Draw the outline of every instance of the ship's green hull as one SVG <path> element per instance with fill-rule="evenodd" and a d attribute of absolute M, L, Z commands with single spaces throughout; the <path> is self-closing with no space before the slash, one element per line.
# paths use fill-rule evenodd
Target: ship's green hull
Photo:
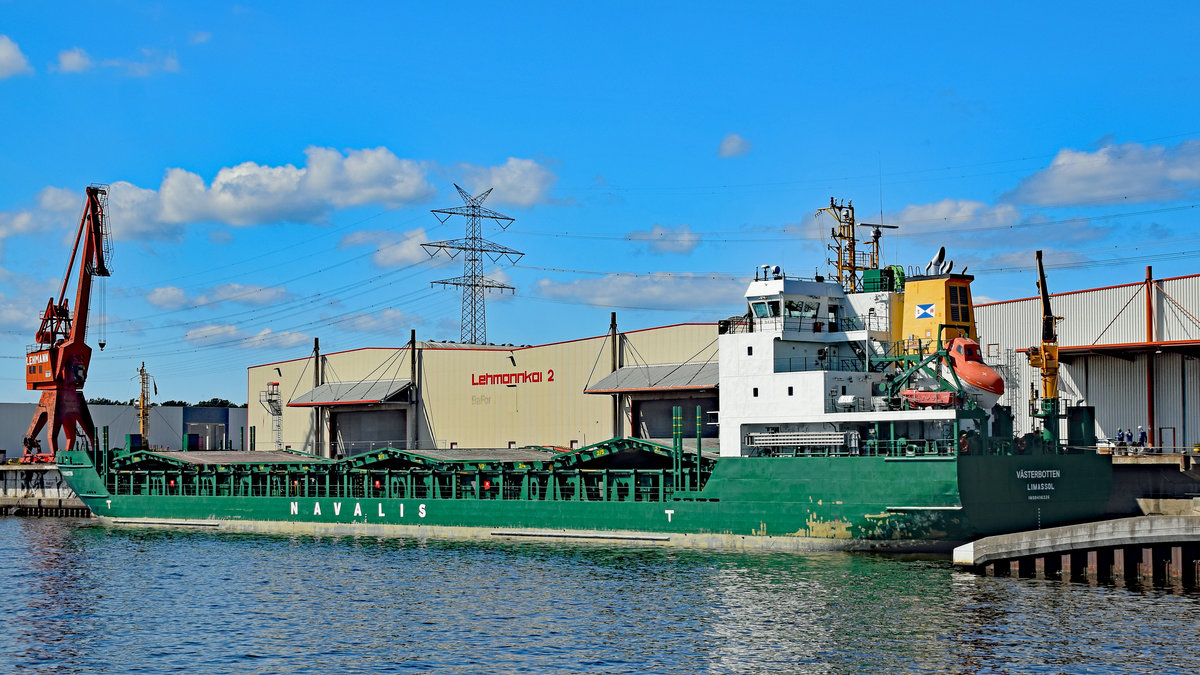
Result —
<path fill-rule="evenodd" d="M 1109 494 L 1112 468 L 1108 457 L 1093 454 L 902 457 L 870 456 L 721 458 L 701 491 L 668 493 L 662 500 L 636 501 L 604 498 L 576 499 L 399 498 L 148 494 L 112 494 L 85 452 L 59 453 L 63 476 L 93 513 L 109 522 L 169 525 L 195 525 L 249 531 L 481 537 L 516 536 L 623 539 L 713 547 L 754 547 L 782 549 L 948 550 L 958 543 L 992 534 L 1032 529 L 1102 517 Z"/>

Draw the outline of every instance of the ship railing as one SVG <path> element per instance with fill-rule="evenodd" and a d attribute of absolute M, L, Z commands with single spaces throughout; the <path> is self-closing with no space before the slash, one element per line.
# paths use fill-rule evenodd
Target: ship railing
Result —
<path fill-rule="evenodd" d="M 843 358 L 845 359 L 808 357 L 780 357 L 774 359 L 774 373 L 791 372 L 829 371 L 846 372 L 863 372 L 865 368 L 863 361 L 859 359 Z"/>
<path fill-rule="evenodd" d="M 748 333 L 753 331 L 753 322 L 749 317 L 732 317 L 728 319 L 723 319 L 718 321 L 718 333 L 723 334 Z"/>
<path fill-rule="evenodd" d="M 873 397 L 866 397 L 851 395 L 826 395 L 824 411 L 827 413 L 846 412 L 870 412 L 875 410 Z"/>
<path fill-rule="evenodd" d="M 778 331 L 804 333 L 842 333 L 867 329 L 879 331 L 889 330 L 886 322 L 880 317 L 870 315 L 864 319 L 856 316 L 844 317 L 777 316 L 769 317 L 758 317 L 753 320 L 757 330 L 766 332 L 771 331 Z M 749 328 L 736 327 L 730 319 L 728 332 L 746 332 Z"/>
<path fill-rule="evenodd" d="M 787 444 L 781 439 L 778 445 L 758 445 L 758 453 L 763 456 L 784 457 L 845 457 L 882 456 L 900 458 L 952 457 L 957 455 L 957 448 L 951 439 L 903 439 L 882 441 L 869 438 L 861 441 L 861 445 L 854 442 L 843 442 L 839 439 L 831 438 L 821 444 L 815 440 L 808 444 L 799 443 Z M 841 433 L 829 432 L 840 437 Z"/>
<path fill-rule="evenodd" d="M 328 498 L 359 499 L 438 499 L 483 500 L 659 502 L 669 499 L 676 489 L 694 489 L 690 482 L 676 487 L 674 474 L 668 469 L 452 469 L 408 468 L 313 472 L 297 468 L 257 467 L 250 465 L 225 465 L 218 471 L 187 469 L 118 470 L 107 474 L 107 487 L 113 495 L 159 496 Z"/>
<path fill-rule="evenodd" d="M 403 450 L 407 448 L 407 439 L 399 439 L 397 440 L 382 440 L 339 442 L 334 445 L 333 449 L 336 454 L 342 457 L 348 457 L 356 455 L 367 454 L 387 448 L 391 448 Z"/>
<path fill-rule="evenodd" d="M 869 438 L 866 443 L 867 447 L 876 447 L 878 453 L 891 457 L 906 458 L 936 456 L 947 457 L 957 455 L 956 445 L 952 439 L 904 439 L 877 441 Z"/>

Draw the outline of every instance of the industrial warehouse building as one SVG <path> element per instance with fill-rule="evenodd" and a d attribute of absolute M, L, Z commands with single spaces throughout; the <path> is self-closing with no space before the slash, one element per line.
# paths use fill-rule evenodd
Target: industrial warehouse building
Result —
<path fill-rule="evenodd" d="M 701 433 L 711 440 L 718 433 L 718 324 L 684 324 L 620 333 L 614 323 L 610 334 L 542 346 L 482 345 L 413 341 L 401 347 L 360 349 L 250 367 L 248 373 L 250 443 L 257 451 L 285 447 L 326 456 L 347 456 L 386 446 L 409 448 L 500 448 L 532 445 L 578 447 L 621 435 L 661 440 L 670 437 L 673 406 L 683 406 L 686 435 L 695 435 L 696 407 L 701 408 Z M 1117 429 L 1144 426 L 1160 448 L 1190 448 L 1200 440 L 1200 275 L 1154 280 L 1147 269 L 1147 280 L 1123 285 L 1053 294 L 1051 303 L 1059 321 L 1061 399 L 1096 408 L 1097 436 L 1114 437 Z M 1019 432 L 1031 430 L 1030 386 L 1037 386 L 1038 372 L 1027 365 L 1023 351 L 1040 343 L 1042 311 L 1040 297 L 977 305 L 974 311 L 985 359 L 1005 378 L 1006 392 L 1000 403 L 1013 407 Z"/>
<path fill-rule="evenodd" d="M 534 445 L 580 447 L 621 435 L 651 438 L 670 438 L 672 406 L 702 407 L 706 415 L 717 408 L 717 324 L 684 324 L 620 333 L 614 330 L 601 336 L 539 346 L 483 345 L 417 341 L 398 348 L 360 349 L 250 367 L 248 373 L 249 418 L 255 450 L 289 448 L 326 456 L 346 456 L 389 445 L 402 448 L 498 448 Z M 715 436 L 715 426 L 707 426 L 707 436 Z"/>
<path fill-rule="evenodd" d="M 1050 295 L 1053 313 L 1063 319 L 1057 323 L 1060 351 L 1060 399 L 1096 408 L 1097 436 L 1114 439 L 1117 429 L 1144 427 L 1155 445 L 1166 450 L 1192 447 L 1200 442 L 1200 274 L 1155 280 L 1149 267 L 1144 281 Z M 1030 429 L 1029 403 L 1031 386 L 1040 387 L 1038 372 L 1026 364 L 1025 349 L 1040 344 L 1042 311 L 1040 296 L 976 306 L 976 318 L 984 359 L 1005 378 L 1006 392 L 999 403 L 1010 405 L 1016 414 L 1018 429 Z"/>
<path fill-rule="evenodd" d="M 185 436 L 190 436 L 193 447 L 203 450 L 232 449 L 247 449 L 247 408 L 234 408 L 187 406 L 152 406 L 149 411 L 149 438 L 147 442 L 151 447 L 180 449 L 185 445 Z M 9 460 L 22 456 L 23 451 L 23 438 L 37 409 L 36 403 L 0 403 L 0 449 Z M 127 434 L 139 434 L 139 423 L 136 406 L 127 405 L 93 405 L 88 406 L 99 437 L 107 427 L 109 446 L 123 446 Z M 38 436 L 44 450 L 49 450 L 44 429 Z M 65 448 L 65 436 L 60 433 L 60 449 Z"/>

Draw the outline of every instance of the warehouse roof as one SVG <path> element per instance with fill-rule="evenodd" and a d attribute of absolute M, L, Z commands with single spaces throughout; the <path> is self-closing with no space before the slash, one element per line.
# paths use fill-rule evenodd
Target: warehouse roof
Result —
<path fill-rule="evenodd" d="M 593 385 L 585 389 L 586 393 L 600 394 L 608 393 L 671 390 L 695 390 L 716 388 L 719 380 L 718 364 L 714 362 L 699 363 L 667 364 L 622 367 L 606 376 Z"/>
<path fill-rule="evenodd" d="M 320 385 L 288 402 L 289 407 L 323 406 L 378 403 L 392 400 L 402 391 L 411 386 L 411 381 L 407 379 L 384 381 L 334 382 Z"/>

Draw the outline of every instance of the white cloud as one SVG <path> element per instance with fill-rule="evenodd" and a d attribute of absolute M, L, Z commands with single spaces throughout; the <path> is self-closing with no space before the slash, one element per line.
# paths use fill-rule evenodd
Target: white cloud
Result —
<path fill-rule="evenodd" d="M 311 147 L 305 151 L 309 162 L 304 168 L 291 165 L 269 166 L 248 162 L 220 169 L 210 186 L 199 175 L 181 168 L 169 168 L 157 191 L 122 182 L 112 184 L 110 211 L 116 224 L 114 234 L 117 238 L 175 240 L 181 236 L 183 223 L 212 222 L 241 226 L 287 221 L 296 222 L 320 222 L 326 220 L 332 209 L 372 204 L 393 208 L 424 200 L 434 193 L 419 162 L 399 158 L 385 148 L 347 151 L 344 155 L 334 149 Z"/>
<path fill-rule="evenodd" d="M 251 284 L 227 283 L 213 287 L 206 293 L 189 298 L 183 289 L 173 286 L 157 287 L 146 295 L 147 302 L 158 307 L 169 309 L 177 309 L 189 305 L 214 305 L 221 302 L 232 302 L 246 305 L 263 306 L 288 300 L 292 296 L 281 286 L 270 287 Z"/>
<path fill-rule="evenodd" d="M 165 222 L 161 215 L 162 208 L 160 191 L 142 188 L 124 181 L 111 183 L 109 194 L 109 214 L 112 225 L 112 236 L 116 239 L 136 241 L 156 240 L 161 241 L 181 241 L 184 228 L 180 221 Z"/>
<path fill-rule="evenodd" d="M 26 337 L 33 338 L 33 332 L 38 328 L 40 314 L 34 304 L 29 298 L 20 295 L 10 298 L 0 292 L 0 330 L 22 332 L 29 332 Z"/>
<path fill-rule="evenodd" d="M 233 325 L 210 325 L 186 331 L 185 340 L 197 346 L 214 346 L 223 344 L 236 347 L 249 349 L 266 348 L 280 348 L 293 347 L 311 341 L 311 336 L 295 331 L 285 331 L 277 333 L 266 327 L 256 334 L 247 333 Z"/>
<path fill-rule="evenodd" d="M 556 182 L 558 177 L 548 169 L 533 160 L 510 157 L 503 165 L 492 167 L 482 167 L 467 165 L 461 167 L 466 183 L 475 186 L 477 193 L 492 187 L 494 189 L 489 199 L 496 203 L 503 203 L 526 207 L 549 201 L 548 193 Z"/>
<path fill-rule="evenodd" d="M 432 187 L 426 182 L 424 170 L 418 162 L 399 158 L 383 146 L 371 149 L 348 150 L 344 158 L 337 150 L 311 147 L 306 152 L 308 163 L 304 187 L 327 195 L 332 204 L 339 207 L 376 203 L 393 208 L 430 196 L 433 192 Z"/>
<path fill-rule="evenodd" d="M 311 343 L 312 339 L 310 335 L 296 331 L 286 331 L 275 333 L 270 328 L 265 328 L 258 333 L 245 338 L 240 346 L 246 348 L 284 348 L 293 347 L 307 343 Z"/>
<path fill-rule="evenodd" d="M 11 294 L 0 293 L 0 331 L 16 331 L 24 337 L 32 338 L 45 308 L 45 301 L 59 292 L 61 280 L 52 278 L 38 279 L 25 274 L 14 272 L 0 265 L 0 285 L 12 290 Z"/>
<path fill-rule="evenodd" d="M 369 333 L 375 333 L 395 335 L 409 328 L 413 325 L 422 322 L 420 318 L 395 309 L 384 309 L 376 312 L 349 315 L 338 320 L 337 324 L 346 330 Z"/>
<path fill-rule="evenodd" d="M 189 43 L 194 45 L 203 44 L 209 41 L 212 36 L 210 32 L 206 31 L 195 31 L 189 35 Z"/>
<path fill-rule="evenodd" d="M 239 339 L 244 335 L 235 325 L 209 325 L 189 330 L 185 334 L 184 339 L 188 342 L 198 345 L 203 345 Z"/>
<path fill-rule="evenodd" d="M 753 143 L 745 139 L 737 133 L 730 133 L 723 138 L 718 148 L 718 155 L 723 158 L 743 156 L 749 153 L 752 148 Z"/>
<path fill-rule="evenodd" d="M 174 73 L 180 71 L 180 63 L 174 50 L 165 52 L 152 48 L 141 48 L 141 59 L 126 59 L 108 58 L 97 61 L 81 47 L 77 46 L 67 50 L 60 51 L 58 55 L 58 63 L 50 68 L 64 73 L 83 73 L 96 67 L 120 70 L 128 77 L 147 77 L 162 72 Z"/>
<path fill-rule="evenodd" d="M 4 79 L 15 75 L 33 73 L 32 68 L 28 66 L 28 61 L 17 44 L 6 35 L 0 34 L 0 79 Z"/>
<path fill-rule="evenodd" d="M 192 302 L 187 296 L 183 289 L 173 286 L 166 286 L 153 289 L 146 297 L 147 302 L 155 306 L 167 309 L 178 309 Z"/>
<path fill-rule="evenodd" d="M 891 224 L 900 225 L 902 234 L 911 235 L 934 232 L 941 234 L 952 234 L 957 230 L 972 230 L 1001 228 L 1017 225 L 1021 219 L 1021 213 L 1010 204 L 1000 204 L 992 207 L 983 202 L 948 198 L 929 204 L 907 206 L 898 213 Z"/>
<path fill-rule="evenodd" d="M 37 208 L 10 212 L 0 212 L 0 259 L 3 259 L 3 243 L 6 238 L 13 235 L 36 233 L 48 233 L 54 230 L 64 230 L 72 220 L 76 221 L 82 207 L 83 199 L 79 194 L 60 188 L 50 186 L 40 190 L 36 196 Z"/>
<path fill-rule="evenodd" d="M 146 77 L 161 72 L 179 72 L 180 64 L 174 51 L 163 52 L 152 48 L 141 48 L 141 60 L 127 59 L 104 59 L 98 64 L 103 67 L 121 69 L 128 77 Z"/>
<path fill-rule="evenodd" d="M 241 226 L 287 222 L 322 223 L 337 209 L 368 205 L 396 208 L 425 201 L 436 193 L 426 176 L 433 163 L 400 158 L 385 147 L 339 151 L 330 148 L 310 147 L 306 150 L 307 164 L 298 167 L 291 164 L 272 166 L 249 161 L 218 170 L 210 185 L 199 175 L 182 168 L 169 168 L 157 189 L 144 188 L 122 180 L 110 184 L 109 209 L 115 239 L 143 241 L 180 241 L 187 224 L 208 223 Z M 534 161 L 511 158 L 503 166 L 487 168 L 466 167 L 495 188 L 493 195 L 510 203 L 530 204 L 547 200 L 546 193 L 557 177 Z M 0 241 L 9 234 L 32 231 L 46 222 L 61 220 L 60 208 L 66 203 L 77 215 L 83 196 L 75 191 L 46 188 L 40 209 L 0 214 Z M 401 236 L 363 235 L 342 244 L 373 243 L 381 247 L 375 262 L 385 266 L 420 260 L 419 244 L 426 240 L 424 230 L 414 230 Z"/>
<path fill-rule="evenodd" d="M 689 225 L 681 225 L 675 228 L 667 227 L 656 224 L 648 231 L 633 231 L 626 238 L 631 241 L 647 242 L 650 250 L 654 252 L 667 253 L 689 254 L 698 246 L 701 240 L 700 234 L 693 232 Z"/>
<path fill-rule="evenodd" d="M 49 186 L 39 191 L 36 197 L 39 208 L 46 211 L 66 214 L 81 213 L 84 197 L 80 192 L 51 186 Z"/>
<path fill-rule="evenodd" d="M 62 72 L 75 73 L 81 73 L 90 69 L 94 64 L 86 51 L 79 47 L 74 47 L 73 49 L 61 51 L 58 56 L 58 70 Z"/>
<path fill-rule="evenodd" d="M 252 284 L 226 283 L 212 288 L 208 298 L 213 302 L 228 301 L 251 305 L 262 306 L 287 300 L 291 297 L 284 287 L 280 286 L 269 287 Z"/>
<path fill-rule="evenodd" d="M 607 275 L 601 278 L 576 280 L 568 283 L 559 283 L 546 279 L 538 280 L 537 291 L 540 295 L 551 298 L 567 299 L 604 307 L 695 309 L 737 307 L 741 302 L 745 288 L 744 280 L 685 274 L 657 273 L 649 276 L 619 275 Z"/>
<path fill-rule="evenodd" d="M 343 237 L 338 246 L 342 248 L 365 245 L 378 247 L 372 257 L 372 262 L 378 267 L 397 267 L 411 264 L 428 259 L 429 255 L 420 245 L 429 241 L 423 227 L 402 233 L 388 230 L 366 230 L 350 233 Z"/>
<path fill-rule="evenodd" d="M 1048 167 L 1022 180 L 1015 190 L 1004 196 L 1005 200 L 1020 204 L 1055 205 L 1167 201 L 1178 198 L 1185 190 L 1200 187 L 1200 140 L 1191 139 L 1173 147 L 1147 146 L 1136 143 L 1109 145 L 1093 152 L 1062 149 Z"/>

